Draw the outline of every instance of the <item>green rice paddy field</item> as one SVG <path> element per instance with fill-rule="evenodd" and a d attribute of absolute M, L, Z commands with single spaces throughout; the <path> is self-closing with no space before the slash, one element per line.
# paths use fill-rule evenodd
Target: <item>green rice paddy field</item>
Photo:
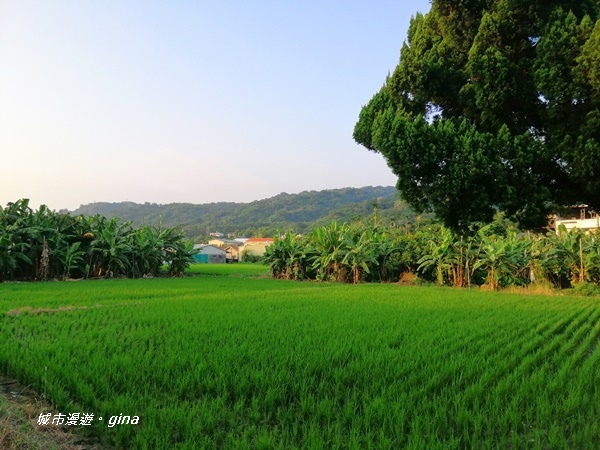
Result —
<path fill-rule="evenodd" d="M 107 444 L 127 449 L 265 448 L 484 449 L 489 448 L 600 449 L 600 300 L 573 296 L 541 296 L 393 285 L 348 285 L 267 280 L 264 267 L 239 265 L 193 266 L 193 275 L 184 279 L 156 279 L 0 284 L 0 370 L 45 394 L 61 413 L 88 412 L 106 421 L 95 420 L 91 429 Z M 139 424 L 107 426 L 106 417 L 120 415 L 139 416 Z"/>

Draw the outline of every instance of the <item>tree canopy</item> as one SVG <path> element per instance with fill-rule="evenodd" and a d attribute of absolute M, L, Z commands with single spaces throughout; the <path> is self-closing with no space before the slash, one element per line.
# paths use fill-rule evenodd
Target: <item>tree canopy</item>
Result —
<path fill-rule="evenodd" d="M 525 228 L 533 228 L 547 223 L 547 216 L 561 206 L 583 203 L 600 209 L 600 0 L 561 1 L 487 0 L 433 0 L 430 12 L 412 17 L 407 39 L 401 49 L 400 62 L 383 86 L 362 109 L 354 130 L 354 140 L 368 149 L 382 154 L 398 179 L 397 186 L 403 198 L 418 212 L 432 211 L 451 228 L 461 228 L 475 221 L 490 222 L 497 211 L 503 211 Z"/>

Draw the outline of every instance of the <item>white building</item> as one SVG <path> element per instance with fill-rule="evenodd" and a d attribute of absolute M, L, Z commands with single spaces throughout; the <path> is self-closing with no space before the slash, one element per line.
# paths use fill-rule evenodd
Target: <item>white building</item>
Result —
<path fill-rule="evenodd" d="M 577 205 L 554 217 L 554 227 L 557 233 L 560 225 L 564 225 L 567 230 L 575 229 L 590 231 L 600 229 L 600 216 L 594 211 L 589 209 L 588 205 Z"/>

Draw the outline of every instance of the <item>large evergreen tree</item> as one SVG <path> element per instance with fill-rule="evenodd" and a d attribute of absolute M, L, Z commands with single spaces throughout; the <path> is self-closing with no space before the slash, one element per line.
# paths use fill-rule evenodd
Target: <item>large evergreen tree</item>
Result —
<path fill-rule="evenodd" d="M 600 0 L 561 1 L 553 0 L 433 0 L 430 12 L 413 17 L 398 65 L 381 89 L 361 111 L 354 132 L 354 139 L 368 149 L 382 154 L 398 178 L 397 186 L 405 200 L 418 211 L 432 211 L 453 228 L 461 228 L 474 221 L 489 221 L 498 209 L 525 227 L 535 227 L 546 223 L 546 216 L 561 206 L 583 202 L 600 209 Z"/>

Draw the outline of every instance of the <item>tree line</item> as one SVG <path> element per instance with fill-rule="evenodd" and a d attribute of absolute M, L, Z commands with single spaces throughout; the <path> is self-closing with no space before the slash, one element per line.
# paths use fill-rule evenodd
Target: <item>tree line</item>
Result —
<path fill-rule="evenodd" d="M 472 225 L 467 234 L 459 234 L 444 225 L 432 223 L 422 227 L 416 224 L 399 227 L 380 224 L 376 214 L 372 219 L 346 224 L 333 223 L 318 228 L 305 236 L 288 233 L 276 239 L 273 245 L 267 248 L 265 259 L 274 278 L 347 282 L 351 283 L 370 282 L 397 282 L 403 278 L 416 276 L 421 281 L 457 287 L 483 286 L 491 290 L 513 286 L 526 286 L 532 284 L 547 284 L 558 288 L 579 287 L 592 288 L 600 282 L 600 240 L 596 234 L 586 234 L 579 230 L 567 231 L 562 224 L 558 234 L 553 230 L 543 233 L 521 232 L 506 219 L 500 218 L 489 224 Z"/>
<path fill-rule="evenodd" d="M 186 239 L 182 231 L 176 228 L 167 228 L 148 226 L 133 227 L 131 222 L 122 222 L 117 218 L 108 219 L 98 214 L 87 217 L 54 212 L 44 205 L 35 210 L 29 207 L 29 200 L 21 199 L 4 207 L 0 206 L 0 281 L 27 280 L 42 280 L 76 278 L 119 277 L 136 278 L 146 276 L 156 276 L 162 273 L 172 276 L 181 276 L 192 261 L 193 243 Z"/>
<path fill-rule="evenodd" d="M 174 203 L 162 205 L 152 203 L 138 204 L 130 202 L 114 203 L 93 203 L 81 206 L 71 214 L 88 216 L 100 214 L 109 218 L 116 217 L 132 222 L 134 226 L 145 224 L 155 225 L 160 222 L 166 226 L 181 226 L 187 237 L 197 242 L 202 242 L 210 239 L 209 233 L 217 231 L 227 234 L 231 233 L 237 237 L 249 237 L 254 236 L 269 237 L 274 236 L 278 229 L 292 229 L 304 234 L 314 227 L 315 223 L 326 224 L 336 220 L 340 222 L 350 221 L 356 217 L 369 215 L 372 209 L 372 202 L 379 202 L 381 211 L 385 210 L 390 214 L 410 220 L 415 215 L 404 202 L 398 201 L 398 191 L 392 186 L 380 187 L 351 188 L 316 191 L 308 191 L 297 194 L 282 193 L 273 197 L 248 203 L 210 203 L 202 204 Z"/>

